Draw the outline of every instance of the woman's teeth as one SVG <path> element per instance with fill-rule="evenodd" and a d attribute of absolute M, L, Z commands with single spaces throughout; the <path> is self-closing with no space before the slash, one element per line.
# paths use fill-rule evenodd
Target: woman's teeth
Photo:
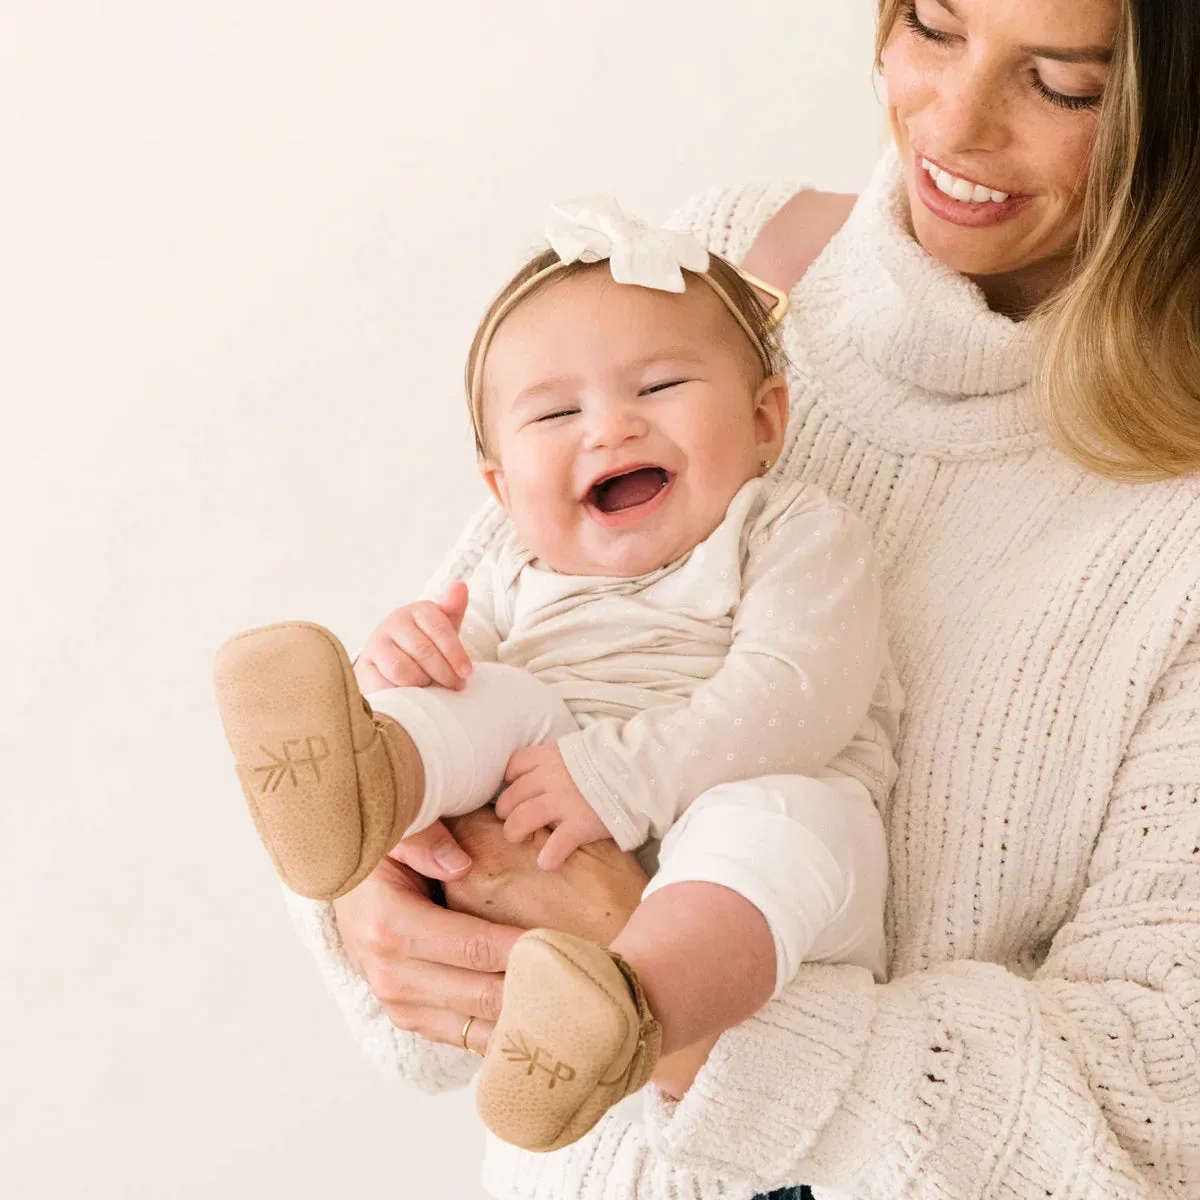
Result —
<path fill-rule="evenodd" d="M 991 202 L 999 203 L 1009 199 L 1009 194 L 960 179 L 943 170 L 923 157 L 921 164 L 931 177 L 939 190 L 957 201 L 974 203 Z"/>

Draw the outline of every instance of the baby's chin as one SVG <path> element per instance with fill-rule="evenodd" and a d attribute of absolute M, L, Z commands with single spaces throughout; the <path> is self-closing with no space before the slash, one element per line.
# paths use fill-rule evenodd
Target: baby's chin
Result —
<path fill-rule="evenodd" d="M 544 555 L 536 555 L 539 564 L 560 574 L 587 577 L 620 578 L 636 578 L 653 572 L 669 564 L 681 554 L 643 556 L 591 556 L 573 555 L 548 557 Z"/>
<path fill-rule="evenodd" d="M 636 578 L 658 570 L 686 553 L 690 547 L 663 543 L 656 537 L 636 538 L 613 539 L 610 545 L 588 546 L 585 540 L 570 545 L 558 544 L 539 547 L 528 539 L 521 538 L 541 566 L 565 575 L 617 578 Z"/>

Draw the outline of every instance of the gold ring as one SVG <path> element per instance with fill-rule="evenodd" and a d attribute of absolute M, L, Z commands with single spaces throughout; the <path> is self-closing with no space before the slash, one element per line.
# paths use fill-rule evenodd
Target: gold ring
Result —
<path fill-rule="evenodd" d="M 478 1053 L 470 1050 L 467 1040 L 468 1033 L 472 1024 L 476 1018 L 474 1014 L 467 1018 L 462 1029 L 461 1036 L 462 1047 L 472 1053 Z"/>

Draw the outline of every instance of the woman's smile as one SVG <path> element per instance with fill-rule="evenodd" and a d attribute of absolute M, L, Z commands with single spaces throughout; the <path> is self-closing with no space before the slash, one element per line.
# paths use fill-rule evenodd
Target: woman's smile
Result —
<path fill-rule="evenodd" d="M 1011 194 L 952 175 L 915 151 L 910 151 L 914 157 L 910 167 L 917 195 L 926 208 L 937 217 L 956 225 L 969 228 L 983 228 L 1002 224 L 1017 217 L 1033 199 L 1031 195 Z"/>

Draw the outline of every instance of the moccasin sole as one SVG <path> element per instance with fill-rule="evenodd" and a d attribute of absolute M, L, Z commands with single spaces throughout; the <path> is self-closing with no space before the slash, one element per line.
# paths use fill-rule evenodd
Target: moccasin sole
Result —
<path fill-rule="evenodd" d="M 506 969 L 502 1011 L 492 1035 L 476 1091 L 477 1108 L 486 1126 L 504 1141 L 529 1151 L 548 1152 L 576 1141 L 591 1129 L 610 1107 L 648 1082 L 659 1056 L 662 1036 L 630 967 L 603 947 L 558 931 L 539 929 L 527 932 L 515 943 Z"/>
<path fill-rule="evenodd" d="M 282 879 L 295 893 L 328 901 L 350 890 L 373 870 L 414 818 L 419 807 L 422 776 L 415 748 L 400 726 L 389 718 L 374 715 L 360 692 L 345 648 L 329 630 L 309 622 L 289 622 L 252 629 L 227 640 L 216 653 L 213 669 L 218 708 L 253 822 Z"/>

